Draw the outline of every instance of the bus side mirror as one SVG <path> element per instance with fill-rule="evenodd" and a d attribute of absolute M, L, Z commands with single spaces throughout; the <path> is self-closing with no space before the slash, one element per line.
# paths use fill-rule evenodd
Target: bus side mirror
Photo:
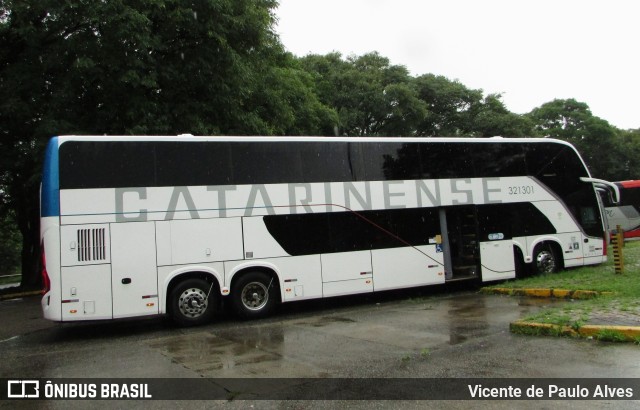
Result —
<path fill-rule="evenodd" d="M 618 186 L 610 182 L 603 180 L 594 178 L 582 177 L 580 179 L 582 182 L 593 183 L 596 188 L 602 188 L 611 190 L 613 194 L 612 202 L 615 204 L 619 204 L 620 200 L 620 194 Z"/>

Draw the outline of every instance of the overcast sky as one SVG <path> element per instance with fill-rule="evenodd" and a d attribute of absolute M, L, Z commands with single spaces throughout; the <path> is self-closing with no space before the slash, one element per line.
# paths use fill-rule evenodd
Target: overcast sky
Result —
<path fill-rule="evenodd" d="M 277 31 L 286 49 L 296 55 L 321 54 L 337 51 L 345 56 L 377 51 L 393 64 L 406 66 L 413 76 L 431 73 L 458 80 L 468 88 L 484 90 L 485 94 L 501 93 L 507 108 L 516 113 L 524 113 L 556 98 L 574 98 L 589 105 L 593 114 L 620 128 L 640 128 L 640 1 L 633 0 L 314 0 L 280 0 Z"/>

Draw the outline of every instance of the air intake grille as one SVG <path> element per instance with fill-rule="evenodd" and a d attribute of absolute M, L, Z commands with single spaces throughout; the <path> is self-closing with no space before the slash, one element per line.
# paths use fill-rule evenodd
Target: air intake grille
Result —
<path fill-rule="evenodd" d="M 82 229 L 77 231 L 78 255 L 78 261 L 84 262 L 85 261 L 98 261 L 106 259 L 105 236 L 105 228 L 99 228 L 97 229 Z"/>

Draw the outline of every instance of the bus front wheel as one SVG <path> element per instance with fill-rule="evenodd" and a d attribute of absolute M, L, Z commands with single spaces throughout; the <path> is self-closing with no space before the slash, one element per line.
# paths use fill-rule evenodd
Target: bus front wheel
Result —
<path fill-rule="evenodd" d="M 170 314 L 173 321 L 182 326 L 194 326 L 203 324 L 211 321 L 215 313 L 215 293 L 213 283 L 209 283 L 202 279 L 192 278 L 183 281 L 173 288 L 170 298 L 171 304 Z"/>
<path fill-rule="evenodd" d="M 533 267 L 536 274 L 543 274 L 554 273 L 558 271 L 558 260 L 555 252 L 552 246 L 548 244 L 543 244 L 537 246 L 534 252 Z"/>
<path fill-rule="evenodd" d="M 249 272 L 241 276 L 233 285 L 231 296 L 233 306 L 236 313 L 243 319 L 254 319 L 266 317 L 272 312 L 276 305 L 278 296 L 276 282 L 275 278 L 263 272 Z"/>

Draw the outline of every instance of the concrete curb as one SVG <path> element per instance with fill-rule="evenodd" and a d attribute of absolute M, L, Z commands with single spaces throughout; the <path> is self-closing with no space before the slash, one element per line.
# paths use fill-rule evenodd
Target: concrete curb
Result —
<path fill-rule="evenodd" d="M 23 292 L 20 292 L 2 295 L 0 295 L 0 300 L 8 300 L 13 299 L 30 296 L 42 295 L 42 291 L 27 291 Z"/>
<path fill-rule="evenodd" d="M 640 342 L 640 327 L 631 326 L 585 325 L 575 328 L 550 324 L 530 322 L 517 321 L 510 324 L 510 332 L 515 333 L 541 335 L 556 335 L 575 337 L 592 338 L 600 340 L 613 341 Z"/>
<path fill-rule="evenodd" d="M 546 298 L 554 297 L 554 298 L 577 299 L 589 299 L 600 296 L 613 295 L 613 292 L 603 292 L 583 290 L 552 289 L 544 288 L 481 288 L 481 292 L 489 294 L 498 294 L 514 296 L 524 296 Z"/>

